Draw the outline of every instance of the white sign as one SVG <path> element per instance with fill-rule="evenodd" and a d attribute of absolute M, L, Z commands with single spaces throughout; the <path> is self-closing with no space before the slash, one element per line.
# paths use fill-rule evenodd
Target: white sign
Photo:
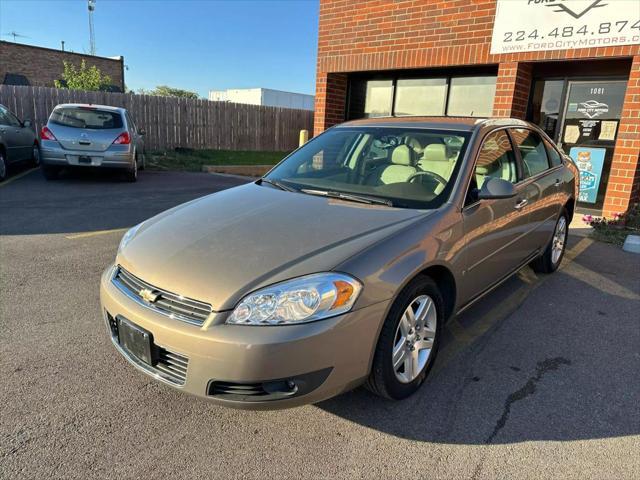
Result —
<path fill-rule="evenodd" d="M 640 44 L 640 0 L 498 0 L 490 53 L 497 54 L 536 51 L 586 48 Z"/>

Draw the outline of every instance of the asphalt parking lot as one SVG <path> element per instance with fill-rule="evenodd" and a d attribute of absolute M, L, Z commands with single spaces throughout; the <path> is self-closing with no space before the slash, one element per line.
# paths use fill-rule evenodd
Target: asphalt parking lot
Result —
<path fill-rule="evenodd" d="M 552 276 L 537 276 L 528 267 L 447 327 L 442 350 L 432 374 L 419 393 L 400 403 L 387 402 L 359 389 L 319 404 L 281 411 L 253 412 L 230 410 L 176 392 L 137 372 L 113 349 L 100 316 L 98 284 L 100 273 L 113 259 L 124 229 L 184 201 L 242 183 L 239 179 L 195 173 L 141 172 L 139 182 L 131 185 L 103 175 L 75 174 L 47 184 L 38 172 L 25 172 L 0 186 L 0 363 L 2 374 L 0 428 L 0 479 L 68 478 L 448 478 L 576 478 L 613 479 L 640 478 L 640 257 L 588 239 L 572 237 L 562 269 Z"/>

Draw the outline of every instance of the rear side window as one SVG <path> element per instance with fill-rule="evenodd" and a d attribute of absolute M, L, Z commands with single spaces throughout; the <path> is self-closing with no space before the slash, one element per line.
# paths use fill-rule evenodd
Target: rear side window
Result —
<path fill-rule="evenodd" d="M 523 162 L 524 178 L 534 176 L 548 169 L 549 163 L 545 147 L 540 135 L 530 130 L 524 129 L 512 129 L 511 133 L 516 147 L 519 151 Z"/>
<path fill-rule="evenodd" d="M 562 160 L 560 155 L 553 145 L 545 139 L 544 141 L 547 151 L 550 163 L 552 167 L 554 167 L 562 164 Z"/>
<path fill-rule="evenodd" d="M 68 127 L 76 128 L 99 129 L 121 129 L 123 126 L 122 116 L 117 112 L 88 107 L 64 107 L 55 109 L 52 113 L 49 120 L 52 123 Z"/>

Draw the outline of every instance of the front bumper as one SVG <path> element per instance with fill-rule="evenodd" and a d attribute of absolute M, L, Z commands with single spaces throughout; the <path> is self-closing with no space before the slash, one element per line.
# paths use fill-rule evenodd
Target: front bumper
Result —
<path fill-rule="evenodd" d="M 120 346 L 110 327 L 109 333 L 116 348 L 137 368 L 159 380 L 183 391 L 230 407 L 252 409 L 267 409 L 286 408 L 320 401 L 360 385 L 368 375 L 379 331 L 386 314 L 388 302 L 382 302 L 333 318 L 300 325 L 274 326 L 250 326 L 230 325 L 217 321 L 198 326 L 176 320 L 148 308 L 123 293 L 111 281 L 112 269 L 108 268 L 102 276 L 100 292 L 102 308 L 108 326 L 110 319 L 122 317 L 151 333 L 154 344 L 179 357 L 189 358 L 182 386 L 167 380 L 156 369 L 133 357 Z M 291 382 L 301 389 L 292 395 L 278 395 L 250 398 L 235 394 L 234 385 L 249 389 L 250 385 L 277 386 Z"/>
<path fill-rule="evenodd" d="M 63 149 L 58 142 L 52 141 L 42 140 L 40 151 L 40 162 L 46 165 L 61 166 L 96 167 L 113 168 L 132 168 L 135 155 L 130 145 L 113 145 L 106 150 L 102 152 Z M 86 162 L 87 157 L 91 160 Z M 85 161 L 81 161 L 81 156 Z"/>

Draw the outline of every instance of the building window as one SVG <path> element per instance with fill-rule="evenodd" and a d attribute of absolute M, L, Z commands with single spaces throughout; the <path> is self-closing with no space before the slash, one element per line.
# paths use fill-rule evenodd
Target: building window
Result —
<path fill-rule="evenodd" d="M 364 116 L 367 118 L 371 117 L 390 116 L 393 97 L 393 80 L 372 80 L 367 82 L 366 87 L 366 95 Z"/>
<path fill-rule="evenodd" d="M 449 98 L 447 112 L 447 116 L 460 116 L 487 117 L 492 115 L 494 99 L 496 87 L 496 76 L 483 76 L 481 77 L 457 77 L 451 78 Z"/>
<path fill-rule="evenodd" d="M 394 112 L 396 116 L 420 115 L 427 116 L 435 116 L 444 115 L 447 92 L 447 78 L 435 78 L 431 79 L 397 79 Z"/>
<path fill-rule="evenodd" d="M 539 80 L 535 82 L 531 103 L 532 112 L 531 113 L 531 121 L 544 130 L 546 134 L 555 140 L 560 108 L 563 102 L 561 101 L 564 87 L 564 80 Z"/>

